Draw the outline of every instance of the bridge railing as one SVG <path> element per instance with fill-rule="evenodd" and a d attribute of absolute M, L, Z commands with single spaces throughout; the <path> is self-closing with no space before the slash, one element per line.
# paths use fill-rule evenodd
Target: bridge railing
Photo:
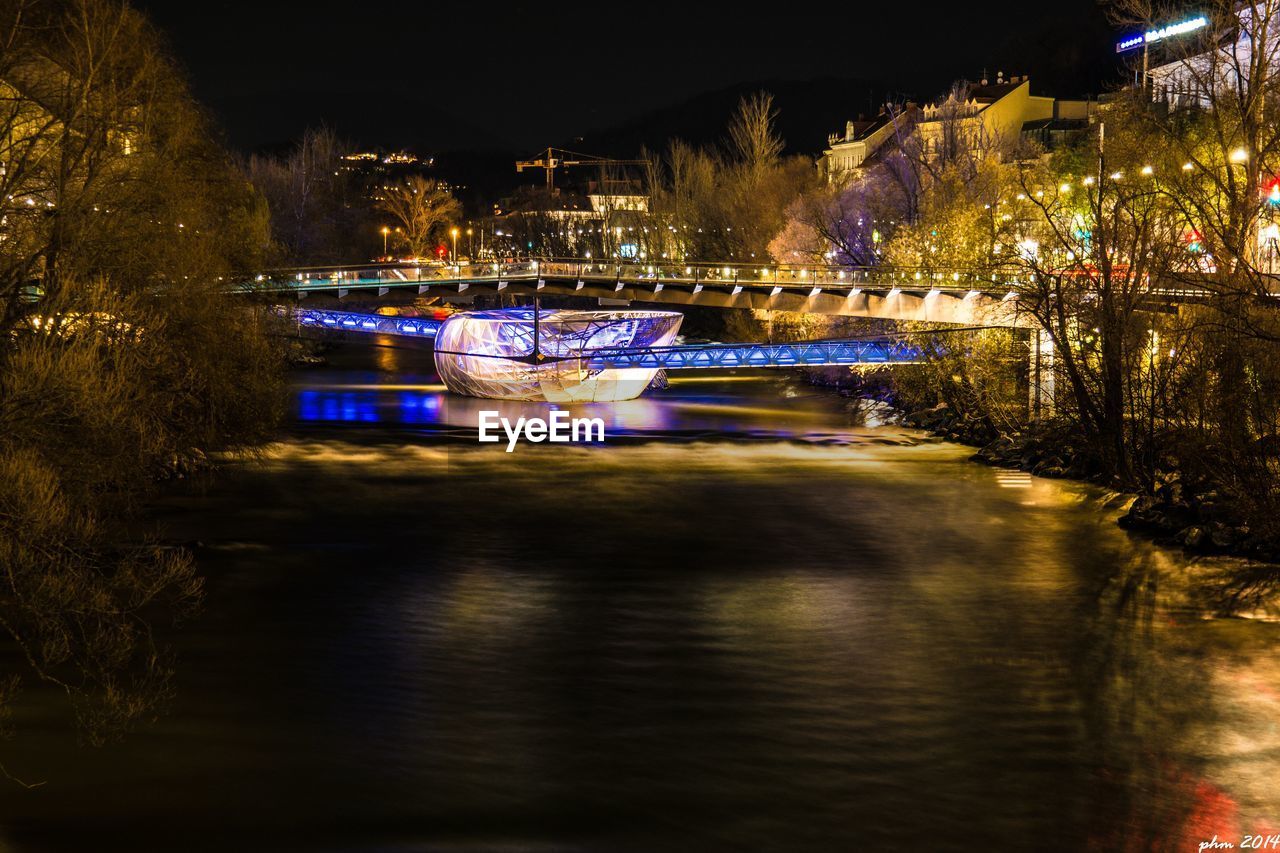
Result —
<path fill-rule="evenodd" d="M 936 271 L 882 267 L 855 268 L 819 265 L 712 263 L 684 263 L 551 258 L 541 262 L 540 276 L 586 280 L 611 280 L 626 283 L 666 283 L 729 286 L 745 288 L 775 288 L 800 289 L 818 287 L 849 288 L 862 286 L 903 287 L 944 290 L 975 289 L 989 290 L 996 286 L 1017 284 L 1016 278 L 998 273 L 965 271 Z"/>
<path fill-rule="evenodd" d="M 540 364 L 577 363 L 581 368 L 594 370 L 632 368 L 666 369 L 671 370 L 750 367 L 788 367 L 830 365 L 871 365 L 916 363 L 920 358 L 920 351 L 905 336 L 886 335 L 877 337 L 766 343 L 716 343 L 685 345 L 588 347 L 588 338 L 580 339 L 558 352 L 553 349 Z M 301 327 L 343 332 L 393 335 L 423 339 L 435 339 L 443 321 L 433 318 L 380 315 L 311 308 L 298 308 L 288 313 Z M 456 353 L 484 358 L 505 358 L 491 353 Z M 530 336 L 521 355 L 527 356 L 534 350 Z"/>
<path fill-rule="evenodd" d="M 670 284 L 758 289 L 852 289 L 865 287 L 963 291 L 972 290 L 990 291 L 1017 286 L 1018 278 L 999 273 L 871 267 L 855 268 L 818 265 L 659 262 L 604 260 L 585 258 L 543 258 L 535 259 L 508 259 L 460 264 L 402 263 L 300 267 L 274 270 L 261 275 L 250 285 L 269 290 L 342 290 L 347 288 L 518 281 L 553 279 L 642 285 Z"/>
<path fill-rule="evenodd" d="M 342 291 L 353 288 L 392 288 L 410 286 L 461 285 L 556 280 L 650 287 L 672 285 L 740 290 L 835 292 L 851 293 L 859 290 L 968 293 L 973 292 L 1002 296 L 1026 286 L 1026 271 L 955 270 L 891 267 L 845 267 L 822 265 L 687 262 L 578 258 L 505 259 L 451 264 L 416 262 L 298 267 L 273 270 L 241 285 L 241 289 L 274 292 Z M 1185 277 L 1153 287 L 1152 291 L 1174 296 L 1200 296 L 1213 290 L 1185 282 Z"/>
<path fill-rule="evenodd" d="M 315 290 L 378 286 L 394 287 L 415 284 L 440 284 L 464 281 L 502 280 L 507 279 L 522 280 L 536 275 L 537 261 L 500 261 L 468 264 L 403 263 L 307 267 L 272 270 L 257 277 L 255 284 L 265 289 Z"/>
<path fill-rule="evenodd" d="M 378 315 L 330 310 L 305 308 L 294 310 L 291 315 L 299 326 L 339 331 L 388 334 L 424 338 L 434 338 L 443 321 L 436 318 Z"/>
<path fill-rule="evenodd" d="M 647 368 L 672 370 L 753 367 L 789 367 L 835 365 L 873 365 L 918 363 L 921 359 L 921 352 L 903 339 L 887 338 L 855 339 L 776 343 L 719 344 L 584 350 L 577 358 L 590 369 Z"/>

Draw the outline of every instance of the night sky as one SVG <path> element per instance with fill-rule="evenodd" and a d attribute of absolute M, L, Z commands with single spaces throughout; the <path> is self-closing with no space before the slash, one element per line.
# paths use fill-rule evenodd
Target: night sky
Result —
<path fill-rule="evenodd" d="M 778 3 L 770 13 L 752 13 L 750 3 L 664 2 L 526 4 L 514 9 L 475 0 L 436 3 L 348 2 L 273 3 L 262 0 L 187 3 L 170 0 L 135 0 L 167 33 L 198 95 L 219 117 L 231 144 L 245 151 L 284 146 L 309 126 L 327 123 L 345 137 L 366 145 L 409 146 L 420 153 L 453 149 L 530 150 L 629 122 L 702 93 L 746 83 L 836 78 L 849 81 L 849 117 L 867 109 L 867 93 L 851 81 L 874 81 L 886 91 L 931 97 L 956 78 L 1030 73 L 1036 93 L 1074 95 L 1099 92 L 1119 78 L 1112 48 L 1113 29 L 1095 0 L 998 2 L 906 3 Z M 814 140 L 836 128 L 814 127 Z"/>

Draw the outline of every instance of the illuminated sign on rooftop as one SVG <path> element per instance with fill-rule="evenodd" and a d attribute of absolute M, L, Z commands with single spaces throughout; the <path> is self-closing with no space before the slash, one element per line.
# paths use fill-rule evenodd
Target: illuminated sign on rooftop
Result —
<path fill-rule="evenodd" d="M 1180 35 L 1200 29 L 1208 25 L 1207 17 L 1201 16 L 1199 17 L 1129 37 L 1117 43 L 1115 52 L 1120 53 L 1175 36 Z"/>

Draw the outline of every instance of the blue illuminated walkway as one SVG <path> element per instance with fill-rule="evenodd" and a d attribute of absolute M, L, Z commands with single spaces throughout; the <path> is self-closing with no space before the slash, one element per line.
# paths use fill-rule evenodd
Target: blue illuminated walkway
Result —
<path fill-rule="evenodd" d="M 870 364 L 907 364 L 920 362 L 919 351 L 898 340 L 887 339 L 852 339 L 780 343 L 717 344 L 601 350 L 584 353 L 585 366 L 592 369 L 654 368 L 672 370 L 750 367 L 781 367 Z"/>
<path fill-rule="evenodd" d="M 783 367 L 872 364 L 911 364 L 921 360 L 918 350 L 895 338 L 851 339 L 777 343 L 711 344 L 657 347 L 615 348 L 588 350 L 566 360 L 581 362 L 587 369 L 611 369 L 642 368 L 674 370 L 755 367 Z M 381 334 L 432 339 L 443 321 L 430 318 L 406 318 L 319 309 L 296 309 L 294 313 L 301 326 L 370 334 Z"/>
<path fill-rule="evenodd" d="M 296 309 L 293 314 L 301 326 L 324 328 L 342 331 L 434 338 L 442 322 L 431 318 L 410 318 L 318 309 Z"/>

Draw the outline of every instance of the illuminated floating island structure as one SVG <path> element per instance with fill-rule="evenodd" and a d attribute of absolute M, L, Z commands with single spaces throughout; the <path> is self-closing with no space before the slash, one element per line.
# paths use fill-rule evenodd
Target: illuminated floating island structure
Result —
<path fill-rule="evenodd" d="M 663 347 L 672 344 L 684 316 L 678 312 L 539 310 L 536 324 L 533 308 L 512 308 L 455 314 L 444 322 L 436 334 L 434 359 L 439 376 L 451 392 L 482 398 L 519 401 L 575 402 L 614 402 L 637 398 L 653 381 L 657 368 L 590 368 L 588 358 L 595 351 L 625 348 Z M 538 341 L 536 361 L 534 340 L 536 326 Z"/>

